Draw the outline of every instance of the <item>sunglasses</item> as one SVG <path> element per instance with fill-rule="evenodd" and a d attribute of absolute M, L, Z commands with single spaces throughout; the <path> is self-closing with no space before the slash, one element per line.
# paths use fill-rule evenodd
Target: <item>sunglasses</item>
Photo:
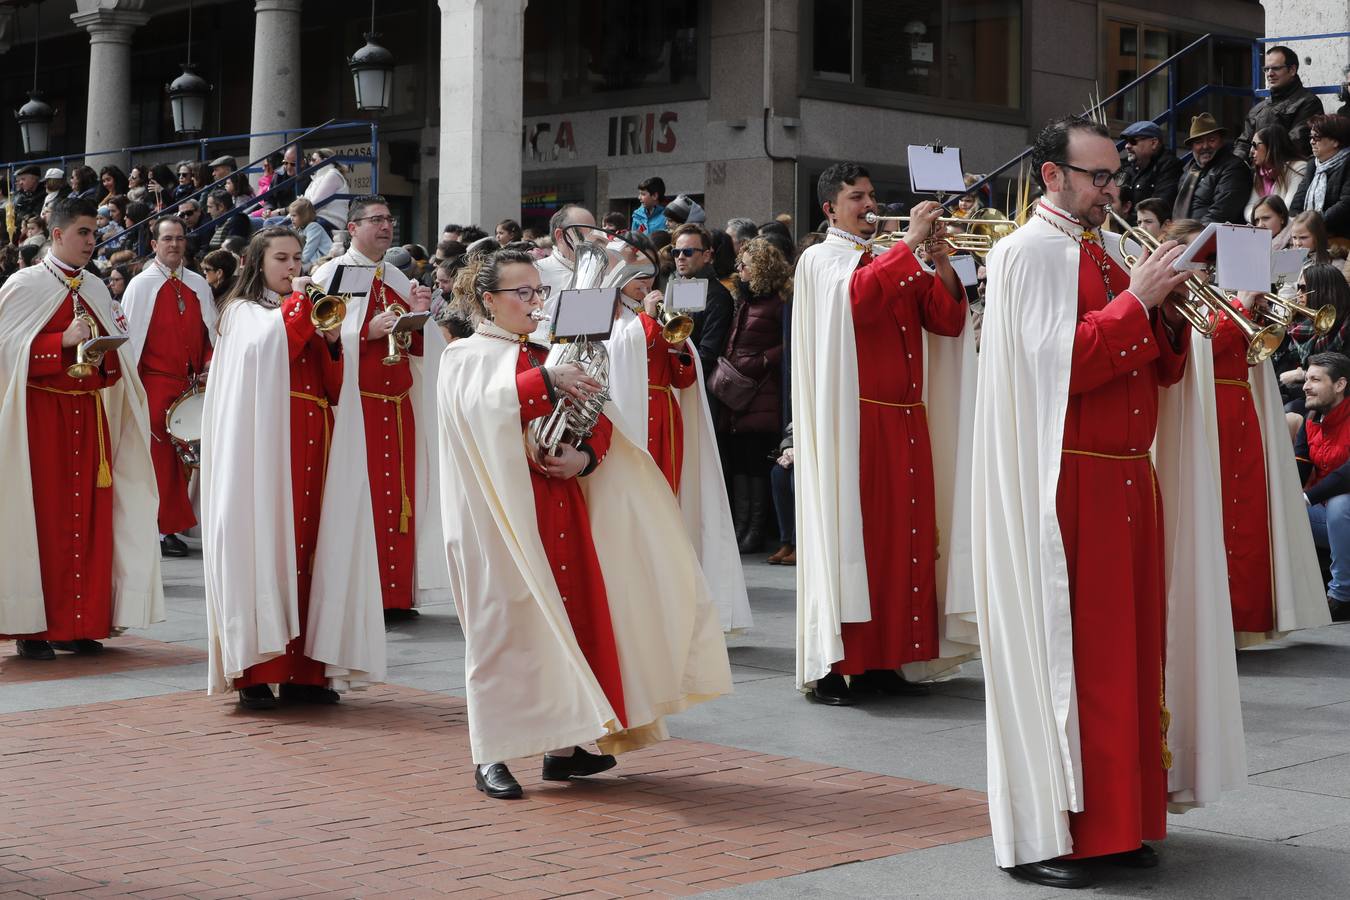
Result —
<path fill-rule="evenodd" d="M 689 248 L 678 248 L 671 251 L 673 257 L 691 257 L 698 253 L 707 252 L 701 249 Z"/>

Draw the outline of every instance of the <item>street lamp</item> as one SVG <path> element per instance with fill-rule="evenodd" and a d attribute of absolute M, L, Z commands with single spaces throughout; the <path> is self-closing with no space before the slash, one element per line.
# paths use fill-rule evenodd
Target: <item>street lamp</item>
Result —
<path fill-rule="evenodd" d="M 213 86 L 196 73 L 191 61 L 193 4 L 189 0 L 188 7 L 189 20 L 188 31 L 187 62 L 183 64 L 183 72 L 166 87 L 170 100 L 175 131 L 180 135 L 189 136 L 201 133 L 204 129 L 206 113 L 206 101 Z"/>
<path fill-rule="evenodd" d="M 353 76 L 357 109 L 365 111 L 383 111 L 390 108 L 395 60 L 393 54 L 375 41 L 380 35 L 374 31 L 375 3 L 371 2 L 371 30 L 365 34 L 366 44 L 347 61 Z"/>
<path fill-rule="evenodd" d="M 49 151 L 50 127 L 55 115 L 55 110 L 41 98 L 41 93 L 37 90 L 38 70 L 38 59 L 41 39 L 40 22 L 41 5 L 39 2 L 35 16 L 34 73 L 32 89 L 29 93 L 29 101 L 16 111 L 15 116 L 20 128 L 25 155 L 40 155 Z"/>

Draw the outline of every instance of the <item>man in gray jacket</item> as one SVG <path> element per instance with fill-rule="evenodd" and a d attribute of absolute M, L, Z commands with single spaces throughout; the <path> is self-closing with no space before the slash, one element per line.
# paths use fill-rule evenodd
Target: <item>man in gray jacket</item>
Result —
<path fill-rule="evenodd" d="M 1299 66 L 1298 56 L 1291 48 L 1276 45 L 1265 52 L 1263 70 L 1271 96 L 1252 107 L 1245 119 L 1243 131 L 1233 147 L 1233 153 L 1245 162 L 1249 159 L 1250 145 L 1255 132 L 1270 125 L 1277 124 L 1285 128 L 1302 154 L 1308 155 L 1309 145 L 1306 123 L 1310 117 L 1325 112 L 1321 100 L 1304 86 L 1298 74 Z"/>

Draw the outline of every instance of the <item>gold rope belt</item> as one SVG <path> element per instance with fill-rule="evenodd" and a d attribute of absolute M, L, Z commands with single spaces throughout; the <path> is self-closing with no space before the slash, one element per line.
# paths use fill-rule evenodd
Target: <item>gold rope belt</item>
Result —
<path fill-rule="evenodd" d="M 404 465 L 404 434 L 402 410 L 402 402 L 408 395 L 410 391 L 406 391 L 399 395 L 388 395 L 361 390 L 360 395 L 366 398 L 375 399 L 395 405 L 398 444 L 401 500 L 401 508 L 399 529 L 400 533 L 407 533 L 412 509 L 406 485 L 406 475 Z"/>
<path fill-rule="evenodd" d="M 104 408 L 99 390 L 67 390 L 38 385 L 30 384 L 29 387 L 48 393 L 66 396 L 93 396 L 96 410 L 96 427 L 99 450 L 99 466 L 96 479 L 96 487 L 101 488 L 109 488 L 112 484 L 111 474 L 103 434 Z"/>
<path fill-rule="evenodd" d="M 674 477 L 673 482 L 674 493 L 678 496 L 679 492 L 681 471 L 680 470 L 679 461 L 676 457 L 676 438 L 674 424 L 674 409 L 675 403 L 671 387 L 667 385 L 648 384 L 649 390 L 656 390 L 665 393 L 668 407 L 668 413 L 670 453 L 670 463 Z"/>
<path fill-rule="evenodd" d="M 326 411 L 330 406 L 326 398 L 296 391 L 290 391 L 290 397 L 315 403 L 322 410 Z M 326 473 L 331 443 L 330 423 L 325 411 L 322 415 L 324 430 L 324 473 L 326 479 Z"/>
<path fill-rule="evenodd" d="M 1244 380 L 1226 379 L 1215 378 L 1215 383 L 1220 384 L 1239 387 L 1251 391 L 1251 386 L 1250 382 Z"/>
<path fill-rule="evenodd" d="M 867 403 L 894 408 L 903 408 L 907 409 L 925 406 L 923 402 L 905 403 L 896 403 L 859 397 L 860 403 Z"/>
<path fill-rule="evenodd" d="M 1095 458 L 1115 460 L 1137 460 L 1148 459 L 1149 455 L 1147 452 L 1134 454 L 1124 455 L 1104 453 L 1064 448 L 1061 453 Z"/>

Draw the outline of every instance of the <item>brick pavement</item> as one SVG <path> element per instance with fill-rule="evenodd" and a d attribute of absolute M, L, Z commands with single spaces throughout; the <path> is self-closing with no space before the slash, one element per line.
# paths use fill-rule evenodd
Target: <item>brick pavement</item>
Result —
<path fill-rule="evenodd" d="M 104 651 L 93 655 L 79 655 L 58 651 L 54 661 L 35 661 L 19 657 L 13 641 L 0 641 L 0 685 L 5 685 L 102 675 L 150 668 L 181 665 L 202 661 L 207 657 L 203 651 L 187 646 L 131 636 L 104 639 Z"/>
<path fill-rule="evenodd" d="M 685 895 L 963 841 L 989 834 L 983 794 L 711 744 L 677 740 L 621 757 L 618 768 L 584 783 L 541 784 L 537 758 L 512 765 L 528 794 L 522 801 L 490 801 L 473 789 L 463 699 L 396 686 L 383 686 L 347 698 L 340 706 L 246 713 L 226 699 L 188 693 L 0 716 L 0 779 L 6 795 L 0 814 L 0 896 L 194 898 L 506 896 L 510 897 Z"/>

